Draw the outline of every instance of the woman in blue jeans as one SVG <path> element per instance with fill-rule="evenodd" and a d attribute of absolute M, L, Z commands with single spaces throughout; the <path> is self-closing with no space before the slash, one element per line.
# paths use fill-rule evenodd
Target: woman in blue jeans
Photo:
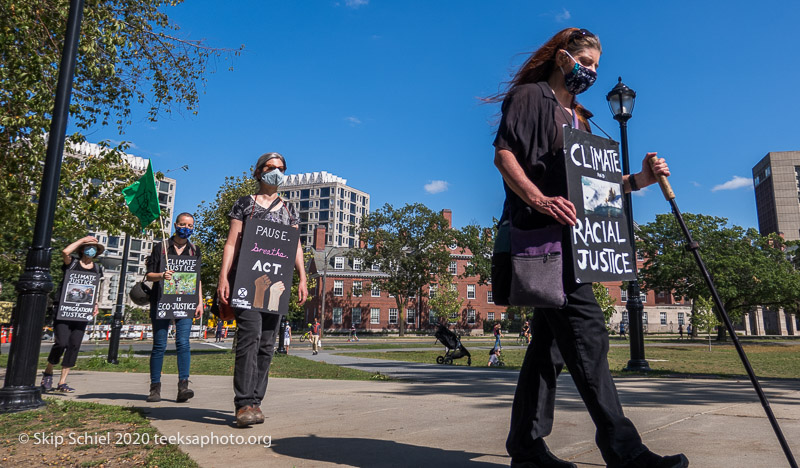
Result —
<path fill-rule="evenodd" d="M 154 282 L 150 305 L 150 313 L 153 332 L 153 346 L 150 359 L 150 391 L 146 401 L 151 402 L 161 401 L 161 375 L 170 324 L 172 320 L 158 317 L 158 303 L 161 298 L 162 288 L 160 282 L 171 280 L 174 272 L 166 268 L 164 255 L 166 250 L 167 256 L 190 256 L 197 257 L 196 271 L 200 271 L 201 260 L 200 253 L 188 239 L 193 232 L 194 218 L 190 213 L 180 213 L 176 219 L 176 233 L 166 241 L 166 246 L 160 242 L 155 243 L 153 250 L 147 261 L 147 280 Z M 190 348 L 189 339 L 193 318 L 188 317 L 175 320 L 175 338 L 179 376 L 176 402 L 184 402 L 193 397 L 194 393 L 188 386 L 190 367 Z M 203 312 L 202 301 L 202 285 L 199 283 L 197 292 L 198 298 L 194 318 L 200 318 Z"/>

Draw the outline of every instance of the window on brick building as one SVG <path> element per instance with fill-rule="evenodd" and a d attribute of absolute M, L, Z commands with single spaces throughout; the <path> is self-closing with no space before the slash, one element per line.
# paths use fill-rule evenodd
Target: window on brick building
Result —
<path fill-rule="evenodd" d="M 370 323 L 373 324 L 379 324 L 380 322 L 380 309 L 378 308 L 371 308 L 370 311 Z"/>
<path fill-rule="evenodd" d="M 358 308 L 353 308 L 351 312 L 351 319 L 353 324 L 356 325 L 361 323 L 361 315 L 362 311 L 360 307 L 356 307 Z"/>
<path fill-rule="evenodd" d="M 342 320 L 343 310 L 341 307 L 334 307 L 333 310 L 333 323 L 336 324 L 342 324 Z"/>
<path fill-rule="evenodd" d="M 333 290 L 334 296 L 343 296 L 343 280 L 334 280 L 334 285 Z"/>
<path fill-rule="evenodd" d="M 416 319 L 416 310 L 414 309 L 407 309 L 407 324 L 414 324 Z"/>
<path fill-rule="evenodd" d="M 475 292 L 475 285 L 467 285 L 467 299 L 475 299 L 476 295 Z"/>
<path fill-rule="evenodd" d="M 667 316 L 666 312 L 661 312 L 659 313 L 660 317 L 660 324 L 663 325 L 667 325 Z"/>
<path fill-rule="evenodd" d="M 495 313 L 493 312 L 488 312 L 487 316 L 487 320 L 492 321 L 496 320 L 495 319 Z"/>
<path fill-rule="evenodd" d="M 337 270 L 342 270 L 344 269 L 345 259 L 346 258 L 342 257 L 337 256 L 334 260 L 334 269 Z"/>
<path fill-rule="evenodd" d="M 380 285 L 377 283 L 373 282 L 372 284 L 371 291 L 371 296 L 374 297 L 380 297 L 381 293 Z"/>
<path fill-rule="evenodd" d="M 389 319 L 388 323 L 391 324 L 397 324 L 398 322 L 398 309 L 396 308 L 390 308 L 389 311 Z"/>
<path fill-rule="evenodd" d="M 362 283 L 362 281 L 358 280 L 354 280 L 353 282 L 352 295 L 356 297 L 361 297 L 363 292 Z"/>
<path fill-rule="evenodd" d="M 488 292 L 487 290 L 487 303 L 493 303 L 493 293 L 490 289 Z"/>
<path fill-rule="evenodd" d="M 467 323 L 470 324 L 475 324 L 476 320 L 476 311 L 473 309 L 468 309 L 467 312 Z"/>
<path fill-rule="evenodd" d="M 453 275 L 457 275 L 457 262 L 455 261 L 451 261 L 449 266 L 448 271 Z"/>

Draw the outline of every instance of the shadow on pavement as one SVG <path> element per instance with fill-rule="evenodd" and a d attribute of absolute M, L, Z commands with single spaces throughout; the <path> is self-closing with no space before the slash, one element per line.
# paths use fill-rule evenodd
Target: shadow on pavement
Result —
<path fill-rule="evenodd" d="M 391 467 L 424 466 L 471 468 L 495 468 L 508 465 L 474 460 L 487 454 L 440 449 L 406 444 L 391 441 L 357 438 L 318 437 L 314 435 L 303 437 L 296 437 L 272 441 L 271 449 L 276 453 L 290 457 L 312 461 L 334 463 L 346 466 L 378 468 Z M 476 449 L 479 449 L 480 441 L 475 441 Z"/>
<path fill-rule="evenodd" d="M 141 409 L 148 418 L 156 420 L 177 420 L 234 427 L 234 420 L 233 407 L 229 412 L 203 408 L 191 407 L 191 402 L 181 403 L 176 403 L 174 399 L 163 399 L 161 403 L 145 403 L 146 395 L 123 393 L 90 393 L 76 396 L 76 399 L 93 401 L 102 400 L 111 400 L 105 404 L 111 404 L 119 400 L 128 400 L 133 401 L 136 408 Z M 156 406 L 161 404 L 181 406 Z"/>

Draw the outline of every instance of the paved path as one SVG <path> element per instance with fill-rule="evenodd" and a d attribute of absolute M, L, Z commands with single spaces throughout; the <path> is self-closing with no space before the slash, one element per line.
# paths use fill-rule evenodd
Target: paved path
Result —
<path fill-rule="evenodd" d="M 160 432 L 168 436 L 271 436 L 271 445 L 213 443 L 204 447 L 186 442 L 180 447 L 203 467 L 331 467 L 335 466 L 380 467 L 428 466 L 481 468 L 509 466 L 504 447 L 517 372 L 499 369 L 455 367 L 330 355 L 325 350 L 315 357 L 302 350 L 296 354 L 316 360 L 387 374 L 406 380 L 398 381 L 340 381 L 272 378 L 266 403 L 267 423 L 246 430 L 234 427 L 231 377 L 193 376 L 191 380 L 197 396 L 188 403 L 178 404 L 171 399 L 152 404 L 144 401 L 148 385 L 147 374 L 84 372 L 70 373 L 70 383 L 78 392 L 63 398 L 142 407 Z M 787 463 L 749 381 L 631 378 L 616 379 L 622 403 L 650 448 L 661 453 L 685 452 L 694 467 L 783 467 Z M 569 376 L 560 378 L 555 427 L 547 442 L 555 453 L 584 467 L 605 466 L 594 444 L 594 428 Z M 800 387 L 797 381 L 768 381 L 763 384 L 793 450 L 800 455 Z M 171 398 L 177 392 L 175 376 L 165 376 L 162 395 Z"/>

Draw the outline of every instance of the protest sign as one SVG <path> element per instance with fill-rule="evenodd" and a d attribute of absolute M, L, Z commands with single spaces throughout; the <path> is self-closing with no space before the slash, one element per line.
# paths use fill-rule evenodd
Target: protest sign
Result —
<path fill-rule="evenodd" d="M 576 206 L 577 223 L 569 229 L 575 275 L 577 283 L 629 280 L 635 279 L 634 269 L 635 259 L 629 237 L 629 224 L 624 207 L 622 172 L 618 143 L 580 130 L 564 127 L 564 138 L 565 160 L 569 200 Z"/>
<path fill-rule="evenodd" d="M 73 270 L 67 269 L 65 275 L 61 290 L 61 294 L 56 319 L 67 321 L 90 321 L 93 315 L 95 300 L 100 278 L 97 273 L 77 270 Z"/>
<path fill-rule="evenodd" d="M 164 280 L 159 282 L 162 292 L 156 313 L 158 319 L 174 319 L 193 318 L 200 299 L 198 291 L 199 287 L 200 264 L 198 256 L 169 255 L 166 262 L 162 262 L 162 272 L 170 269 L 174 272 L 170 280 Z"/>
<path fill-rule="evenodd" d="M 230 299 L 231 306 L 235 308 L 255 310 L 283 315 L 288 312 L 289 301 L 293 279 L 294 264 L 299 240 L 299 230 L 287 225 L 265 220 L 248 219 L 243 228 L 243 233 L 236 272 Z"/>

